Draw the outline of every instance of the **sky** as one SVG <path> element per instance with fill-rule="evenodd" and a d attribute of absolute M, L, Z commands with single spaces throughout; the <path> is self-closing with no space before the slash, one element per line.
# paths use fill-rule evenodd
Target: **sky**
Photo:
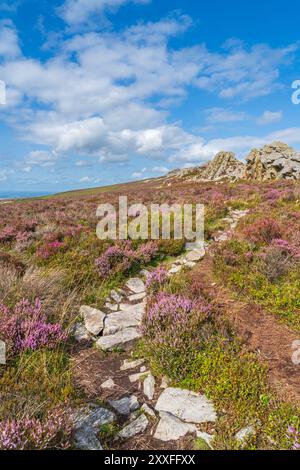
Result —
<path fill-rule="evenodd" d="M 207 2 L 196 0 L 12 0 L 0 2 L 0 80 L 6 84 L 6 103 L 0 105 L 0 191 L 56 192 L 71 189 L 92 187 L 159 176 L 174 168 L 198 165 L 210 159 L 220 150 L 233 151 L 243 161 L 250 149 L 279 139 L 300 150 L 300 106 L 292 103 L 292 83 L 300 78 L 299 56 L 300 42 L 299 22 L 300 1 L 292 0 L 288 4 L 282 0 L 211 0 Z"/>

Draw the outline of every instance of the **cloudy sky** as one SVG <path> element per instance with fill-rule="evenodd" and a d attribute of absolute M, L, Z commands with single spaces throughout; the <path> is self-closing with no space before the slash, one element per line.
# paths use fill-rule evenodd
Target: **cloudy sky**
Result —
<path fill-rule="evenodd" d="M 192 0 L 11 0 L 0 2 L 0 79 L 6 83 L 6 105 L 0 105 L 0 190 L 6 190 L 54 192 L 74 188 L 89 187 L 157 176 L 173 168 L 194 165 L 205 161 L 222 149 L 233 150 L 242 160 L 251 147 L 275 140 L 282 140 L 300 149 L 300 106 L 292 105 L 292 82 L 300 78 L 299 55 L 300 42 L 299 23 L 300 5 L 298 0 L 287 3 L 282 0 L 212 0 L 208 2 Z"/>

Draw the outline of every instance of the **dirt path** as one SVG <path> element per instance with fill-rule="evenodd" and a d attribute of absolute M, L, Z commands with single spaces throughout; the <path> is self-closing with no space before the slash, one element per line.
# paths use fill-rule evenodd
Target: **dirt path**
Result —
<path fill-rule="evenodd" d="M 255 352 L 267 363 L 269 371 L 269 382 L 280 398 L 289 399 L 300 404 L 300 365 L 295 365 L 292 360 L 293 351 L 292 346 L 293 342 L 300 339 L 300 335 L 292 332 L 287 326 L 283 324 L 273 315 L 269 314 L 260 307 L 253 303 L 244 301 L 242 298 L 236 299 L 231 291 L 217 282 L 213 274 L 213 261 L 212 256 L 209 252 L 204 260 L 194 269 L 193 275 L 203 280 L 203 288 L 206 292 L 220 307 L 230 320 L 236 332 L 243 339 L 246 350 Z"/>

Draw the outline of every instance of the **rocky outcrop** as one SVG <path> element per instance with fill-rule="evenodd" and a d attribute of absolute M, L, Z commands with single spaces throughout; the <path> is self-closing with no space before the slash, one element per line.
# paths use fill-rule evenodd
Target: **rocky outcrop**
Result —
<path fill-rule="evenodd" d="M 200 176 L 202 180 L 216 181 L 223 180 L 229 180 L 233 181 L 242 178 L 245 171 L 245 165 L 241 161 L 237 160 L 234 153 L 230 152 L 219 152 L 214 158 L 211 162 L 209 162 L 203 170 Z"/>
<path fill-rule="evenodd" d="M 274 142 L 273 144 L 267 145 L 260 149 L 253 149 L 247 157 L 247 166 L 245 175 L 246 179 L 251 179 L 260 181 L 284 179 L 300 179 L 300 153 L 295 151 L 294 149 L 286 144 L 279 142 Z"/>
<path fill-rule="evenodd" d="M 221 151 L 215 156 L 213 160 L 201 166 L 185 169 L 172 171 L 167 175 L 167 179 L 182 179 L 192 181 L 218 181 L 225 180 L 234 181 L 239 179 L 245 174 L 245 166 L 241 161 L 237 160 L 234 153 Z"/>

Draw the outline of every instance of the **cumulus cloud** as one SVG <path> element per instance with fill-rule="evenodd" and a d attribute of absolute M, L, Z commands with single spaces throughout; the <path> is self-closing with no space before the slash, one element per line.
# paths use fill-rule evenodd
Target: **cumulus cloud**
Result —
<path fill-rule="evenodd" d="M 250 143 L 262 141 L 251 137 L 239 137 L 206 141 L 197 134 L 184 130 L 181 123 L 173 122 L 169 115 L 169 105 L 185 99 L 190 87 L 197 87 L 225 98 L 249 99 L 270 93 L 279 86 L 280 69 L 291 61 L 297 46 L 293 45 L 281 48 L 272 48 L 266 45 L 253 46 L 250 50 L 242 43 L 232 41 L 218 53 L 209 51 L 205 45 L 200 45 L 173 50 L 169 44 L 169 39 L 187 30 L 193 20 L 184 15 L 174 14 L 157 22 L 141 23 L 117 32 L 84 32 L 69 35 L 61 41 L 50 59 L 42 61 L 21 55 L 17 33 L 11 23 L 0 23 L 0 55 L 4 58 L 0 63 L 0 76 L 7 84 L 8 105 L 2 117 L 17 128 L 21 137 L 37 145 L 49 146 L 49 150 L 34 151 L 24 160 L 24 167 L 38 166 L 53 166 L 58 159 L 65 154 L 70 154 L 79 162 L 83 162 L 85 157 L 96 157 L 95 161 L 118 163 L 123 163 L 132 158 L 149 158 L 172 162 L 197 163 L 209 159 L 218 151 L 231 145 L 241 151 Z M 83 1 L 67 0 L 60 11 L 64 19 L 71 25 L 77 18 L 84 22 L 90 15 L 113 6 L 120 7 L 125 1 Z M 208 109 L 207 118 L 210 124 L 240 121 L 248 118 L 247 114 L 225 107 Z"/>
<path fill-rule="evenodd" d="M 283 115 L 282 111 L 274 112 L 270 111 L 266 111 L 258 118 L 257 123 L 260 125 L 266 125 L 276 123 L 281 121 L 283 116 Z"/>
<path fill-rule="evenodd" d="M 124 5 L 131 2 L 145 4 L 150 2 L 152 0 L 66 0 L 63 4 L 58 10 L 58 12 L 63 19 L 70 25 L 77 25 L 81 24 L 86 23 L 95 15 L 100 15 L 107 11 L 114 12 Z"/>

